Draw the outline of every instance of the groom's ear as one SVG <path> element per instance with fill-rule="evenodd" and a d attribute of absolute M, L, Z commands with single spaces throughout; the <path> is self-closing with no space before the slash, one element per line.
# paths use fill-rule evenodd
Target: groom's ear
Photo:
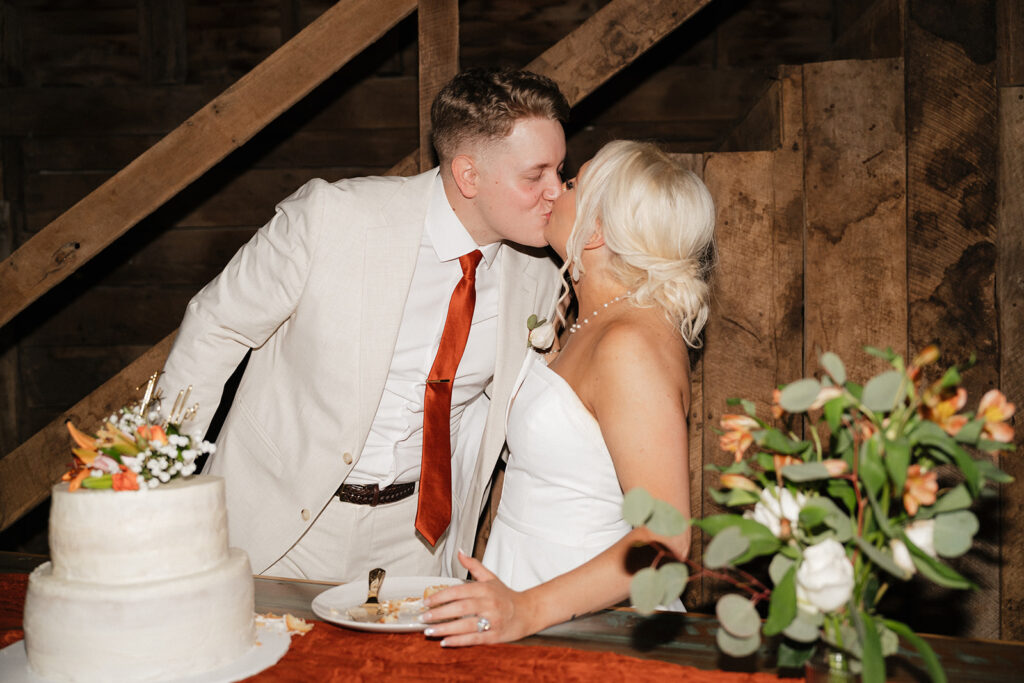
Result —
<path fill-rule="evenodd" d="M 454 157 L 451 162 L 451 168 L 454 180 L 463 196 L 468 199 L 474 198 L 478 192 L 479 173 L 476 167 L 476 163 L 472 157 L 464 154 L 461 154 Z"/>

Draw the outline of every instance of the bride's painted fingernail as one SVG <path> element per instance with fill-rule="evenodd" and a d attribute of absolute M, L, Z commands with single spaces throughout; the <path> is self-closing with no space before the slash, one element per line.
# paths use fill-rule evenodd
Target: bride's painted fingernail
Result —
<path fill-rule="evenodd" d="M 459 547 L 458 551 L 461 555 L 469 557 L 468 556 L 470 555 L 460 548 Z"/>
<path fill-rule="evenodd" d="M 448 646 L 446 640 L 442 640 L 440 643 L 441 647 L 446 647 Z"/>
<path fill-rule="evenodd" d="M 422 623 L 424 623 L 428 622 L 432 620 L 431 616 L 429 612 L 428 612 L 418 616 L 418 620 Z"/>
<path fill-rule="evenodd" d="M 424 635 L 428 637 L 434 635 L 434 628 L 431 627 L 426 629 L 425 628 Z"/>

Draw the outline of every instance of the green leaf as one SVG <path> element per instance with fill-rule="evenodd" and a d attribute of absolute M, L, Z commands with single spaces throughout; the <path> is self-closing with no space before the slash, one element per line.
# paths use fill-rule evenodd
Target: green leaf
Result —
<path fill-rule="evenodd" d="M 850 609 L 851 614 L 855 623 L 862 646 L 861 662 L 863 667 L 862 675 L 864 681 L 885 681 L 885 666 L 881 643 L 874 620 L 870 615 L 864 614 L 857 609 Z"/>
<path fill-rule="evenodd" d="M 784 640 L 779 643 L 777 654 L 777 664 L 780 669 L 801 670 L 814 653 L 815 647 L 812 645 L 806 645 L 802 647 L 794 646 Z"/>
<path fill-rule="evenodd" d="M 879 444 L 880 434 L 876 433 L 868 440 L 862 444 L 859 466 L 859 475 L 870 493 L 877 495 L 889 478 L 879 452 Z"/>
<path fill-rule="evenodd" d="M 893 484 L 893 491 L 903 491 L 911 453 L 909 440 L 902 437 L 892 441 L 888 440 L 884 441 L 885 454 L 884 461 L 889 477 Z"/>
<path fill-rule="evenodd" d="M 965 590 L 976 588 L 976 585 L 948 566 L 929 556 L 918 548 L 904 535 L 903 539 L 911 553 L 911 558 L 918 571 L 926 578 L 943 587 Z"/>
<path fill-rule="evenodd" d="M 986 480 L 998 483 L 1006 484 L 1014 482 L 1014 477 L 1001 470 L 990 461 L 984 458 L 975 461 L 981 476 Z M 1014 444 L 1002 444 L 1011 446 Z"/>
<path fill-rule="evenodd" d="M 780 454 L 789 455 L 798 453 L 807 449 L 812 445 L 810 441 L 802 441 L 790 439 L 777 429 L 773 428 L 754 431 L 753 434 L 758 444 L 764 448 Z"/>
<path fill-rule="evenodd" d="M 659 604 L 664 594 L 664 587 L 656 569 L 652 567 L 645 567 L 634 574 L 630 584 L 631 605 L 641 614 L 651 614 Z"/>
<path fill-rule="evenodd" d="M 887 627 L 907 641 L 921 656 L 924 661 L 928 674 L 934 683 L 946 683 L 947 679 L 938 658 L 928 643 L 910 629 L 907 625 L 893 620 L 883 619 L 882 623 Z"/>
<path fill-rule="evenodd" d="M 733 561 L 747 551 L 750 546 L 750 540 L 742 534 L 740 527 L 729 527 L 716 534 L 709 543 L 705 552 L 705 565 L 709 568 L 715 569 L 730 565 Z"/>
<path fill-rule="evenodd" d="M 826 490 L 829 497 L 840 500 L 846 506 L 847 510 L 852 515 L 856 509 L 856 494 L 851 483 L 844 480 L 832 479 L 827 483 Z"/>
<path fill-rule="evenodd" d="M 650 517 L 646 526 L 655 533 L 665 536 L 675 536 L 683 533 L 690 527 L 690 521 L 677 509 L 672 505 L 664 501 L 655 499 Z"/>
<path fill-rule="evenodd" d="M 985 421 L 983 418 L 973 420 L 964 425 L 953 437 L 957 442 L 971 444 L 976 444 L 980 437 Z"/>
<path fill-rule="evenodd" d="M 784 387 L 781 392 L 779 403 L 782 408 L 790 413 L 798 413 L 805 412 L 814 402 L 822 387 L 818 380 L 811 378 L 805 378 L 794 382 Z"/>
<path fill-rule="evenodd" d="M 750 600 L 738 594 L 732 593 L 721 596 L 717 602 L 715 613 L 722 627 L 732 635 L 738 638 L 747 638 L 758 633 L 761 623 L 758 612 Z"/>
<path fill-rule="evenodd" d="M 959 468 L 970 491 L 973 496 L 977 496 L 981 486 L 981 477 L 979 469 L 975 461 L 970 454 L 958 445 L 954 443 L 950 449 L 950 453 Z"/>
<path fill-rule="evenodd" d="M 112 475 L 109 474 L 105 474 L 99 477 L 87 477 L 81 481 L 81 485 L 83 488 L 90 489 L 111 489 L 113 485 L 112 482 Z"/>
<path fill-rule="evenodd" d="M 854 532 L 854 527 L 852 519 L 844 513 L 830 498 L 822 496 L 816 496 L 809 499 L 802 508 L 800 514 L 800 521 L 804 524 L 804 512 L 816 519 L 820 517 L 819 525 L 822 521 L 836 532 L 836 538 L 839 542 L 844 543 L 851 538 Z"/>
<path fill-rule="evenodd" d="M 838 355 L 832 352 L 824 352 L 819 359 L 819 363 L 832 378 L 838 386 L 844 385 L 846 381 L 846 373 L 844 365 Z"/>
<path fill-rule="evenodd" d="M 538 326 L 538 317 L 536 314 L 532 314 L 528 317 L 527 324 L 527 328 L 532 331 L 534 329 Z"/>
<path fill-rule="evenodd" d="M 771 593 L 768 614 L 764 627 L 764 635 L 771 636 L 780 633 L 795 619 L 797 611 L 796 590 L 796 566 L 792 565 L 784 575 L 781 581 L 777 582 Z"/>
<path fill-rule="evenodd" d="M 643 526 L 653 512 L 655 499 L 644 489 L 640 487 L 636 487 L 627 492 L 623 498 L 622 511 L 624 520 L 632 526 L 637 527 Z"/>
<path fill-rule="evenodd" d="M 846 406 L 846 398 L 842 395 L 826 402 L 823 408 L 827 424 L 831 433 L 835 434 L 841 428 L 843 411 Z"/>
<path fill-rule="evenodd" d="M 912 576 L 908 572 L 898 566 L 892 558 L 890 553 L 879 548 L 870 543 L 860 536 L 855 536 L 854 539 L 857 545 L 872 562 L 885 571 L 899 579 L 903 580 L 907 580 Z"/>
<path fill-rule="evenodd" d="M 783 477 L 794 482 L 802 482 L 829 479 L 831 476 L 825 466 L 820 462 L 810 462 L 783 466 L 782 473 Z"/>
<path fill-rule="evenodd" d="M 748 638 L 738 638 L 730 634 L 723 628 L 716 629 L 716 642 L 720 650 L 730 656 L 735 657 L 744 657 L 754 653 L 760 645 L 761 641 L 760 634 L 756 633 Z"/>
<path fill-rule="evenodd" d="M 817 641 L 821 635 L 820 628 L 823 621 L 823 616 L 819 613 L 809 613 L 803 610 L 797 609 L 796 618 L 783 630 L 783 635 L 796 641 L 803 643 L 813 643 Z"/>
<path fill-rule="evenodd" d="M 973 501 L 965 485 L 959 484 L 938 498 L 935 504 L 925 507 L 920 507 L 915 517 L 916 520 L 930 519 L 940 513 L 947 512 L 969 508 Z"/>
<path fill-rule="evenodd" d="M 781 554 L 776 554 L 772 559 L 769 565 L 769 575 L 774 585 L 779 584 L 785 576 L 789 569 L 795 565 L 795 561 Z"/>
<path fill-rule="evenodd" d="M 968 551 L 973 543 L 974 536 L 980 528 L 978 520 L 974 513 L 967 509 L 936 515 L 934 523 L 934 547 L 937 554 L 943 557 L 958 557 Z"/>
<path fill-rule="evenodd" d="M 659 605 L 667 605 L 677 599 L 682 593 L 689 578 L 689 570 L 686 565 L 678 562 L 670 562 L 659 567 L 657 571 L 663 588 L 663 592 Z"/>
<path fill-rule="evenodd" d="M 1007 443 L 982 439 L 975 445 L 979 449 L 987 452 L 1006 451 L 1012 451 L 1017 449 L 1013 442 Z"/>
<path fill-rule="evenodd" d="M 750 417 L 756 417 L 756 408 L 755 404 L 751 401 L 746 399 L 742 399 L 741 404 L 745 413 Z"/>
<path fill-rule="evenodd" d="M 869 380 L 865 386 L 862 401 L 867 408 L 875 412 L 890 412 L 895 406 L 898 398 L 900 398 L 904 380 L 904 374 L 894 370 L 883 373 Z"/>
<path fill-rule="evenodd" d="M 733 489 L 722 491 L 714 489 L 709 489 L 709 493 L 717 504 L 730 507 L 753 504 L 759 501 L 759 495 L 753 492 L 742 489 Z"/>
<path fill-rule="evenodd" d="M 881 349 L 871 346 L 864 346 L 863 350 L 870 355 L 886 360 L 887 362 L 892 363 L 898 356 L 889 346 L 885 349 Z"/>
<path fill-rule="evenodd" d="M 943 388 L 947 388 L 959 386 L 962 380 L 958 368 L 955 366 L 951 366 L 946 372 L 940 380 L 940 386 Z"/>

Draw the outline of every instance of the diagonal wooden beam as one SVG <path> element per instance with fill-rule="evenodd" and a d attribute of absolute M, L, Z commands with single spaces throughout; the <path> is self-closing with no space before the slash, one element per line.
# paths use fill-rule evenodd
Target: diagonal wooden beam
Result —
<path fill-rule="evenodd" d="M 416 9 L 416 0 L 343 0 L 327 10 L 324 14 L 138 158 L 43 229 L 0 264 L 0 327 L 10 321 L 14 316 L 241 145 Z"/>
<path fill-rule="evenodd" d="M 572 104 L 577 103 L 690 17 L 711 0 L 652 0 L 640 7 L 632 0 L 613 0 L 565 38 L 528 65 L 527 69 L 549 76 L 556 81 Z M 63 423 L 68 415 L 84 425 L 93 424 L 133 396 L 132 389 L 151 373 L 162 367 L 170 346 L 169 336 L 131 365 L 74 406 L 68 414 L 56 419 L 0 461 L 0 531 L 48 497 L 50 485 L 59 477 L 66 465 L 68 440 Z M 389 174 L 410 175 L 418 172 L 419 154 L 417 149 L 389 170 Z"/>

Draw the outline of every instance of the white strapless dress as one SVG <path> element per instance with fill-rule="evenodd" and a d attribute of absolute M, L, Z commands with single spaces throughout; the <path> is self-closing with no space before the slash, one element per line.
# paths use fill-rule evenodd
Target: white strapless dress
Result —
<path fill-rule="evenodd" d="M 620 540 L 632 527 L 622 519 L 621 509 L 623 497 L 614 466 L 597 422 L 563 378 L 550 369 L 538 354 L 531 354 L 530 365 L 509 413 L 507 436 L 510 453 L 498 511 L 488 539 L 483 564 L 514 590 L 525 590 L 578 567 Z"/>

